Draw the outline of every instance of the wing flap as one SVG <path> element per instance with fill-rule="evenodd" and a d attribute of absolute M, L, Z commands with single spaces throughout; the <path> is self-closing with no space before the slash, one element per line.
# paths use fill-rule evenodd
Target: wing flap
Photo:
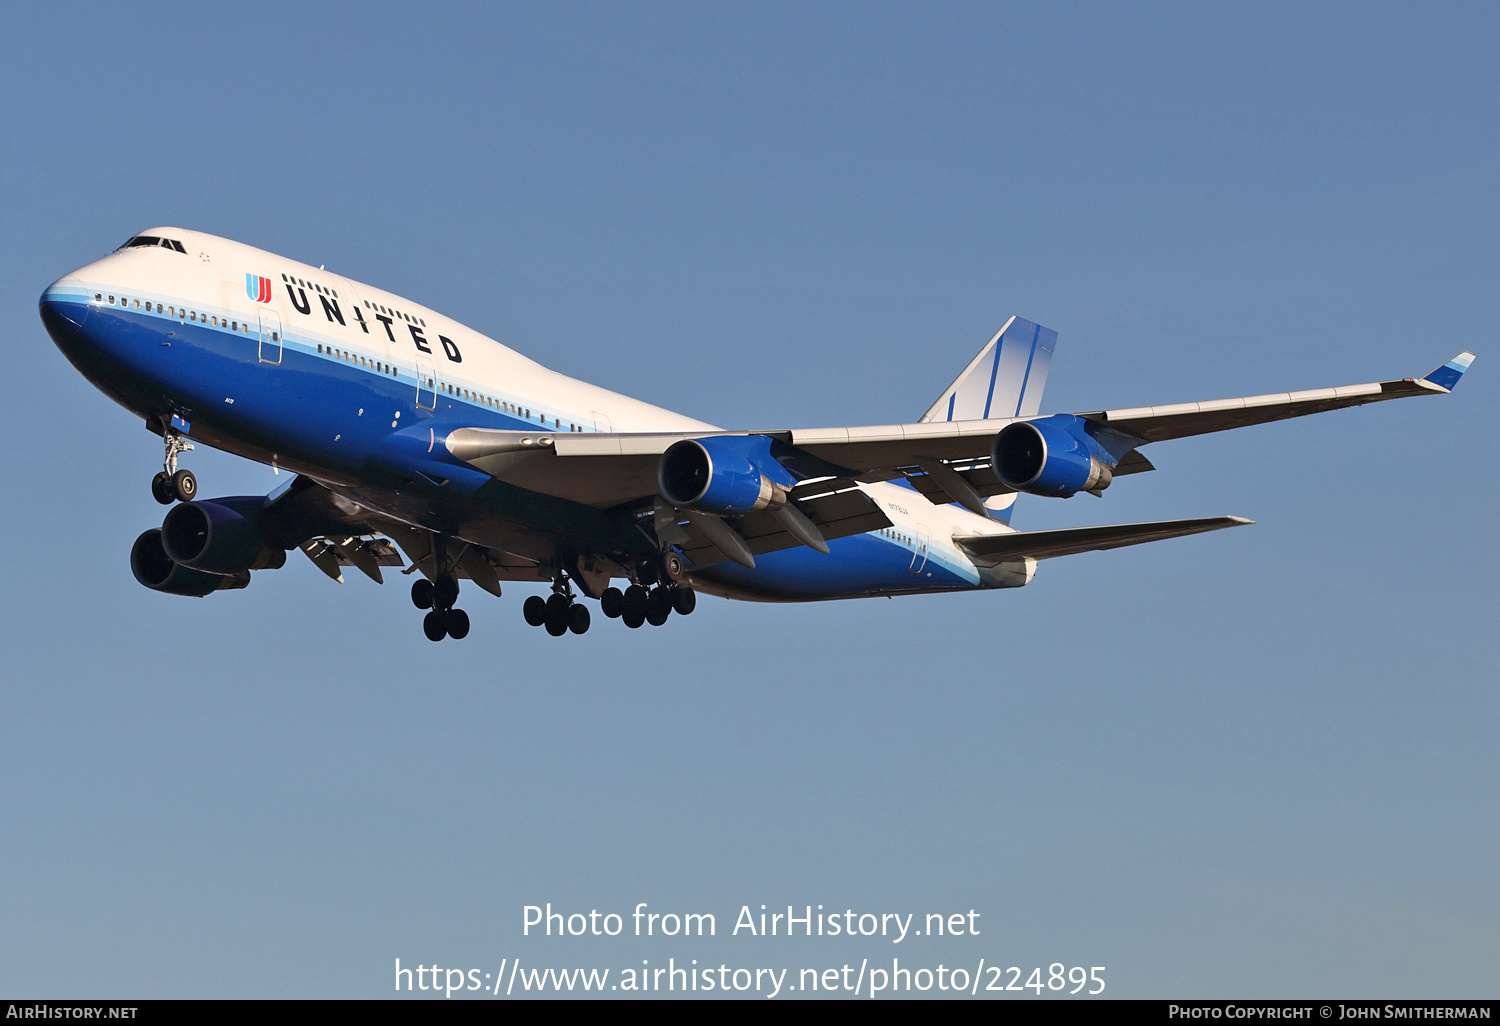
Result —
<path fill-rule="evenodd" d="M 1254 523 L 1244 518 L 1226 516 L 1218 517 L 977 536 L 953 539 L 976 563 L 991 564 L 1027 557 L 1041 559 L 1114 548 L 1179 537 Z"/>
<path fill-rule="evenodd" d="M 827 493 L 797 502 L 798 508 L 816 525 L 826 541 L 830 541 L 891 526 L 891 522 L 874 501 L 855 486 Z M 784 528 L 773 514 L 758 511 L 731 522 L 754 555 L 800 546 L 802 542 Z M 701 567 L 729 558 L 690 522 L 681 525 L 687 533 L 687 541 L 681 545 L 684 555 Z"/>

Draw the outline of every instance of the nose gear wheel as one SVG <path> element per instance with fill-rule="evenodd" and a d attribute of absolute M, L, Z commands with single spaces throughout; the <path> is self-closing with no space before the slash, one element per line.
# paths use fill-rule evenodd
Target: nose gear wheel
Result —
<path fill-rule="evenodd" d="M 177 501 L 187 502 L 195 499 L 197 492 L 196 479 L 190 470 L 177 468 L 177 459 L 180 454 L 194 449 L 193 445 L 184 441 L 174 430 L 163 433 L 165 451 L 163 464 L 164 470 L 153 477 L 151 488 L 153 497 L 161 504 L 168 505 Z"/>

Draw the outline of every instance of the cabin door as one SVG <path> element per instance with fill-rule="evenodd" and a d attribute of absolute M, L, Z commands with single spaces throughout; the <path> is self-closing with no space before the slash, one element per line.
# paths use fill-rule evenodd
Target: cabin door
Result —
<path fill-rule="evenodd" d="M 418 353 L 416 361 L 418 380 L 417 384 L 416 405 L 421 409 L 434 410 L 436 403 L 437 375 L 432 358 Z"/>
<path fill-rule="evenodd" d="M 267 309 L 259 310 L 259 362 L 277 365 L 281 364 L 284 342 L 281 322 L 275 313 Z"/>
<path fill-rule="evenodd" d="M 919 575 L 924 571 L 929 553 L 929 535 L 925 525 L 917 524 L 915 530 L 913 555 L 909 570 L 913 574 Z"/>

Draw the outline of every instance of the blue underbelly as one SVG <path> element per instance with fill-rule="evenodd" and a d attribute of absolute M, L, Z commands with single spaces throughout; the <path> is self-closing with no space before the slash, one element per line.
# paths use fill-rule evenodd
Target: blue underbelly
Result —
<path fill-rule="evenodd" d="M 756 568 L 752 570 L 727 561 L 694 571 L 694 575 L 767 599 L 793 601 L 816 600 L 903 593 L 970 589 L 978 586 L 977 575 L 968 575 L 933 558 L 916 557 L 917 572 L 913 573 L 914 557 L 913 551 L 873 533 L 842 538 L 829 543 L 828 556 L 801 546 L 755 556 Z"/>

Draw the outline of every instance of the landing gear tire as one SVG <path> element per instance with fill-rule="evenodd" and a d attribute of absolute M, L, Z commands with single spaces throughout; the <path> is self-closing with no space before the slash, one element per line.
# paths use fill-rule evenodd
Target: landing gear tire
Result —
<path fill-rule="evenodd" d="M 635 629 L 639 628 L 644 624 L 645 620 L 644 612 L 632 609 L 628 609 L 621 615 L 621 620 L 628 628 Z"/>
<path fill-rule="evenodd" d="M 671 589 L 671 597 L 672 607 L 677 614 L 684 616 L 691 614 L 696 606 L 696 593 L 691 587 L 679 586 Z"/>
<path fill-rule="evenodd" d="M 437 578 L 433 585 L 433 607 L 437 609 L 451 609 L 456 601 L 459 593 L 459 587 L 457 581 L 448 575 Z"/>
<path fill-rule="evenodd" d="M 443 640 L 448 633 L 444 615 L 437 610 L 429 611 L 424 619 L 423 624 L 424 633 L 429 640 L 435 642 Z"/>
<path fill-rule="evenodd" d="M 527 598 L 523 604 L 523 616 L 528 624 L 534 627 L 541 627 L 546 621 L 547 611 L 546 600 L 536 594 Z"/>
<path fill-rule="evenodd" d="M 183 502 L 190 502 L 196 497 L 197 489 L 196 480 L 192 472 L 186 469 L 180 469 L 170 476 L 170 488 L 172 496 L 176 499 Z"/>
<path fill-rule="evenodd" d="M 153 478 L 151 484 L 152 494 L 156 501 L 164 505 L 170 505 L 176 500 L 172 492 L 171 480 L 169 475 L 164 471 L 156 474 Z"/>
<path fill-rule="evenodd" d="M 646 619 L 652 626 L 661 626 L 666 623 L 672 611 L 673 606 L 669 590 L 664 587 L 658 587 L 651 592 L 647 602 Z"/>
<path fill-rule="evenodd" d="M 571 602 L 562 594 L 552 594 L 546 601 L 545 627 L 550 636 L 558 637 L 568 632 L 569 627 Z"/>
<path fill-rule="evenodd" d="M 661 575 L 662 583 L 674 586 L 681 584 L 686 579 L 686 568 L 684 560 L 679 553 L 669 550 L 663 554 L 661 562 Z"/>
<path fill-rule="evenodd" d="M 608 618 L 614 619 L 620 617 L 624 609 L 624 595 L 619 589 L 611 587 L 604 590 L 600 598 L 601 612 Z"/>
<path fill-rule="evenodd" d="M 588 608 L 581 604 L 575 604 L 569 607 L 568 622 L 568 629 L 579 635 L 586 633 L 590 625 L 591 618 Z"/>
<path fill-rule="evenodd" d="M 414 605 L 419 609 L 432 609 L 434 604 L 434 588 L 432 583 L 425 578 L 420 578 L 413 583 L 411 590 L 411 598 Z"/>
<path fill-rule="evenodd" d="M 645 588 L 639 585 L 630 585 L 623 594 L 622 617 L 633 617 L 638 621 L 644 621 L 647 606 L 648 594 Z"/>
<path fill-rule="evenodd" d="M 448 609 L 443 615 L 443 623 L 448 636 L 459 641 L 468 635 L 470 628 L 470 621 L 467 613 L 460 609 Z"/>

